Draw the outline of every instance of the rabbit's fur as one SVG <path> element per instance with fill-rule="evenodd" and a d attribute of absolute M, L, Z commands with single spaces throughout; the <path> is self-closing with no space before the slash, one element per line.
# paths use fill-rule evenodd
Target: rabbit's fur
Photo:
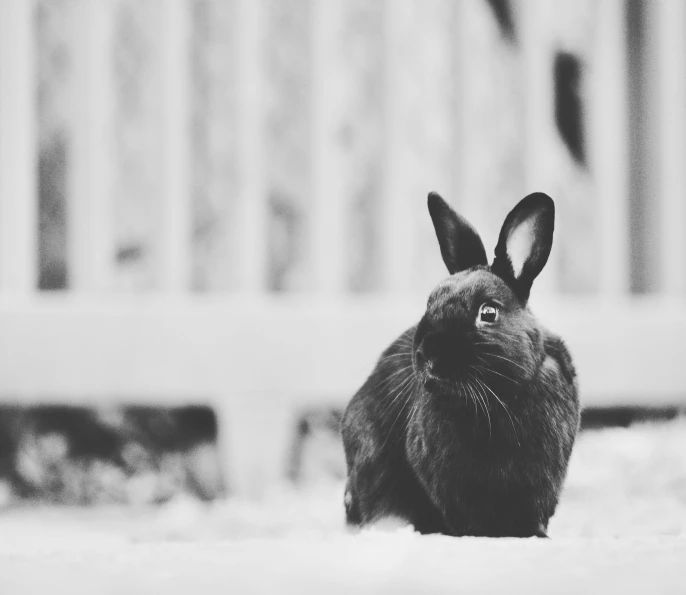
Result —
<path fill-rule="evenodd" d="M 488 266 L 485 250 L 477 232 L 436 194 L 429 194 L 429 208 L 443 257 L 451 275 L 431 293 L 424 316 L 418 324 L 405 332 L 383 353 L 373 372 L 348 405 L 342 426 L 348 473 L 345 500 L 347 520 L 350 525 L 364 525 L 386 517 L 399 517 L 411 523 L 418 532 L 488 536 L 546 536 L 548 522 L 556 508 L 579 423 L 579 407 L 575 369 L 563 341 L 543 328 L 526 306 L 531 285 L 547 261 L 551 249 L 554 224 L 554 203 L 545 193 L 528 195 L 509 214 L 501 230 L 493 264 Z"/>

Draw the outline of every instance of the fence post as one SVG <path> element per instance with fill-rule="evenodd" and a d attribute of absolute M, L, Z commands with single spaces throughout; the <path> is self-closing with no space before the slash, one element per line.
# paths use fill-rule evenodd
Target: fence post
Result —
<path fill-rule="evenodd" d="M 31 293 L 36 289 L 38 274 L 37 246 L 38 236 L 36 95 L 34 3 L 26 0 L 3 0 L 0 4 L 0 288 L 20 293 Z"/>
<path fill-rule="evenodd" d="M 78 35 L 75 54 L 77 83 L 74 90 L 73 113 L 73 166 L 70 177 L 71 182 L 68 200 L 68 241 L 69 283 L 71 289 L 103 291 L 110 289 L 113 276 L 114 256 L 111 162 L 113 158 L 111 127 L 113 112 L 113 25 L 112 0 L 79 0 L 75 30 Z"/>
<path fill-rule="evenodd" d="M 162 69 L 163 91 L 162 95 L 163 159 L 163 176 L 161 240 L 158 245 L 162 289 L 173 292 L 182 292 L 190 287 L 191 244 L 193 228 L 193 214 L 191 206 L 190 149 L 190 65 L 191 5 L 189 0 L 164 0 L 160 5 L 162 21 Z"/>
<path fill-rule="evenodd" d="M 407 30 L 408 21 L 411 21 L 412 4 L 410 0 L 386 0 L 384 8 L 384 22 L 386 69 L 385 107 L 386 113 L 386 128 L 384 152 L 385 160 L 385 172 L 383 186 L 383 199 L 380 206 L 379 220 L 382 282 L 382 289 L 393 292 L 401 292 L 409 290 L 410 268 L 413 259 L 413 244 L 412 223 L 408 192 L 411 187 L 411 171 L 408 167 L 407 126 L 404 102 L 407 98 L 402 76 L 406 68 L 403 38 Z"/>
<path fill-rule="evenodd" d="M 661 291 L 681 295 L 686 294 L 686 63 L 686 4 L 682 1 L 660 0 L 647 5 L 656 11 L 656 28 L 651 32 L 657 46 L 656 57 L 657 61 L 656 110 L 659 144 L 658 210 L 660 219 L 659 232 L 659 282 Z"/>
<path fill-rule="evenodd" d="M 265 112 L 264 81 L 265 72 L 264 51 L 264 0 L 238 0 L 237 9 L 237 95 L 238 122 L 239 222 L 233 229 L 240 235 L 239 287 L 242 291 L 259 293 L 266 289 L 268 277 L 267 263 L 268 249 L 268 216 L 264 162 L 264 116 Z"/>
<path fill-rule="evenodd" d="M 259 499 L 271 488 L 280 483 L 285 479 L 293 444 L 296 411 L 287 400 L 258 393 L 241 397 L 233 394 L 230 401 L 224 400 L 215 403 L 219 426 L 219 444 L 223 473 L 230 495 L 242 498 Z"/>
<path fill-rule="evenodd" d="M 325 293 L 338 293 L 345 288 L 347 279 L 343 249 L 347 223 L 343 200 L 345 185 L 340 169 L 341 157 L 336 141 L 337 125 L 340 121 L 340 106 L 343 102 L 340 74 L 336 60 L 336 45 L 339 34 L 338 29 L 341 23 L 341 3 L 337 0 L 312 3 L 312 73 L 313 89 L 312 112 L 312 202 L 314 209 L 310 225 L 311 232 L 309 249 L 314 265 L 315 289 Z"/>
<path fill-rule="evenodd" d="M 238 168 L 239 182 L 237 223 L 233 228 L 239 236 L 238 288 L 243 293 L 261 296 L 267 290 L 268 274 L 268 206 L 265 181 L 264 154 L 264 125 L 265 107 L 264 84 L 265 71 L 264 50 L 266 41 L 264 36 L 265 18 L 263 0 L 238 0 L 236 13 L 237 53 L 237 102 Z M 285 477 L 293 412 L 286 399 L 269 401 L 272 395 L 263 394 L 245 395 L 230 393 L 231 379 L 226 377 L 214 403 L 219 423 L 219 445 L 224 477 L 232 496 L 259 498 L 270 485 Z"/>
<path fill-rule="evenodd" d="M 599 205 L 601 221 L 600 290 L 603 295 L 623 295 L 629 290 L 630 282 L 628 165 L 629 149 L 628 126 L 628 110 L 625 7 L 624 0 L 604 0 L 597 3 L 598 17 L 596 25 L 594 54 L 589 89 L 589 108 L 588 129 L 590 137 L 589 148 L 589 159 Z"/>

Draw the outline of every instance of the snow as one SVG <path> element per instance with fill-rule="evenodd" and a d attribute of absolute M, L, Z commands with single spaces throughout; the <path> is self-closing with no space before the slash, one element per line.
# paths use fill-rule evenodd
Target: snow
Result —
<path fill-rule="evenodd" d="M 72 550 L 42 555 L 17 554 L 0 558 L 0 585 L 3 593 L 35 592 L 106 593 L 151 593 L 155 589 L 169 593 L 393 593 L 497 592 L 568 593 L 588 592 L 588 586 L 614 593 L 684 593 L 686 541 L 682 538 L 607 540 L 562 539 L 557 541 L 460 539 L 424 537 L 402 530 L 390 533 L 369 531 L 357 536 L 340 534 L 261 539 L 253 538 L 242 541 L 136 544 L 124 546 L 102 544 L 83 551 Z"/>
<path fill-rule="evenodd" d="M 25 508 L 6 511 L 0 518 L 0 593 L 150 593 L 153 588 L 171 593 L 378 593 L 512 592 L 547 593 L 613 592 L 632 593 L 686 593 L 686 418 L 672 422 L 587 432 L 581 436 L 574 453 L 562 502 L 550 526 L 550 540 L 498 540 L 421 536 L 395 522 L 354 533 L 344 528 L 341 482 L 320 480 L 304 487 L 280 486 L 258 503 L 232 499 L 207 505 L 182 495 L 162 508 L 101 508 L 93 509 Z"/>

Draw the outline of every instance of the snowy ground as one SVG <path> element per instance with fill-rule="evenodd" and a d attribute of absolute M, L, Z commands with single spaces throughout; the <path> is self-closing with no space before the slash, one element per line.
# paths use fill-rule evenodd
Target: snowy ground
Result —
<path fill-rule="evenodd" d="M 160 509 L 73 509 L 39 508 L 6 511 L 0 518 L 0 593 L 129 593 L 145 593 L 166 588 L 166 593 L 271 592 L 279 593 L 416 592 L 508 592 L 572 593 L 587 592 L 686 593 L 686 420 L 583 433 L 575 450 L 563 499 L 550 527 L 551 540 L 497 540 L 420 537 L 408 528 L 380 527 L 352 535 L 343 527 L 342 486 L 339 482 L 321 482 L 302 488 L 281 487 L 258 504 L 233 500 L 207 505 L 181 497 Z"/>

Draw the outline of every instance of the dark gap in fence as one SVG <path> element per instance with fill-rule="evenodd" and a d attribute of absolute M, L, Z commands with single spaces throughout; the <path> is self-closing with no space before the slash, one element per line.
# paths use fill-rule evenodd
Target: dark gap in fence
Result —
<path fill-rule="evenodd" d="M 37 184 L 39 221 L 38 226 L 38 287 L 42 290 L 57 290 L 66 288 L 68 284 L 67 249 L 66 232 L 69 154 L 70 148 L 68 90 L 72 81 L 73 71 L 72 55 L 69 48 L 69 32 L 58 25 L 65 9 L 52 2 L 41 0 L 35 6 L 36 64 L 38 77 L 36 89 L 36 114 L 38 142 Z"/>
<path fill-rule="evenodd" d="M 628 198 L 630 218 L 629 227 L 630 253 L 630 288 L 633 293 L 648 293 L 656 288 L 659 274 L 659 243 L 655 241 L 656 204 L 655 199 L 655 176 L 652 172 L 656 165 L 655 155 L 657 150 L 653 130 L 650 100 L 653 83 L 650 68 L 651 44 L 645 33 L 648 18 L 645 1 L 641 0 L 626 2 L 627 51 L 629 90 L 629 194 Z"/>
<path fill-rule="evenodd" d="M 216 499 L 226 493 L 219 463 L 217 418 L 210 407 L 196 406 L 168 408 L 137 406 L 100 409 L 72 406 L 39 406 L 35 407 L 1 406 L 0 411 L 0 482 L 10 487 L 16 498 L 63 504 L 156 504 L 165 502 L 180 493 L 187 493 L 204 500 Z M 294 483 L 303 484 L 324 480 L 342 481 L 345 476 L 345 463 L 340 434 L 342 408 L 314 407 L 301 412 L 297 423 L 287 475 Z M 670 421 L 686 413 L 686 407 L 595 407 L 583 410 L 581 427 L 583 431 L 615 427 L 626 428 L 639 423 Z"/>
<path fill-rule="evenodd" d="M 38 159 L 39 241 L 39 268 L 38 289 L 43 290 L 64 290 L 68 284 L 68 274 L 66 258 L 66 191 L 67 145 L 64 133 L 57 132 L 48 142 L 41 145 Z"/>
<path fill-rule="evenodd" d="M 345 476 L 345 464 L 340 434 L 342 415 L 341 409 L 323 407 L 325 408 L 313 408 L 302 412 L 297 423 L 288 476 L 294 482 L 303 483 L 325 477 L 342 480 Z"/>
<path fill-rule="evenodd" d="M 579 58 L 571 53 L 563 52 L 557 52 L 554 62 L 555 119 L 558 132 L 570 153 L 579 165 L 586 167 L 586 153 L 583 123 L 583 105 L 581 94 L 583 69 Z"/>
<path fill-rule="evenodd" d="M 302 235 L 303 231 L 301 223 L 303 213 L 298 213 L 293 200 L 289 197 L 275 191 L 271 193 L 269 203 L 270 209 L 269 228 L 269 290 L 276 292 L 283 292 L 289 290 L 289 273 L 293 268 L 297 260 L 298 252 L 301 248 L 298 242 Z"/>
<path fill-rule="evenodd" d="M 598 407 L 585 409 L 582 413 L 581 430 L 598 429 L 612 427 L 629 427 L 634 424 L 650 422 L 669 421 L 686 414 L 686 408 L 674 407 L 649 407 L 628 406 L 624 407 Z"/>
<path fill-rule="evenodd" d="M 497 22 L 500 30 L 501 36 L 506 40 L 513 43 L 516 42 L 516 34 L 511 3 L 507 0 L 487 0 Z"/>
<path fill-rule="evenodd" d="M 215 414 L 209 407 L 197 406 L 166 408 L 136 406 L 101 409 L 73 406 L 38 406 L 34 407 L 2 406 L 0 410 L 0 479 L 16 498 L 56 503 L 85 505 L 111 503 L 128 504 L 153 504 L 163 502 L 183 492 L 204 500 L 216 498 L 224 492 L 217 451 L 217 423 Z"/>

